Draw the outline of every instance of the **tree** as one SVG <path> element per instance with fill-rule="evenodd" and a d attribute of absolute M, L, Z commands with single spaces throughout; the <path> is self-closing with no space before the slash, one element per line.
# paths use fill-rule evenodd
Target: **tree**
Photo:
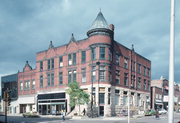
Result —
<path fill-rule="evenodd" d="M 87 104 L 88 104 L 89 100 L 89 94 L 88 94 L 81 89 L 80 88 L 77 82 L 71 82 L 73 83 L 69 83 L 68 86 L 69 87 L 66 91 L 66 93 L 68 93 L 70 97 L 70 107 L 75 107 L 77 104 L 79 107 L 79 116 L 80 114 L 80 105 Z"/>

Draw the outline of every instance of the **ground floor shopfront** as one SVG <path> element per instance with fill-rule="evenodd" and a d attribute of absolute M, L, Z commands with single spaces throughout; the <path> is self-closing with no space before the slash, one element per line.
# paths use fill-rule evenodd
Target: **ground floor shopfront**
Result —
<path fill-rule="evenodd" d="M 55 114 L 59 114 L 63 111 L 66 111 L 67 113 L 67 103 L 66 96 L 65 92 L 61 93 L 57 93 L 43 94 L 39 94 L 37 97 L 37 107 L 38 107 L 37 109 L 38 113 L 42 115 Z"/>
<path fill-rule="evenodd" d="M 90 95 L 90 99 L 93 99 L 93 106 L 94 106 L 98 109 L 98 114 L 102 116 L 118 116 L 122 114 L 122 112 L 127 112 L 128 101 L 128 97 L 130 101 L 130 110 L 136 114 L 141 113 L 148 109 L 150 109 L 150 93 L 146 92 L 139 91 L 131 89 L 124 88 L 122 87 L 112 86 L 109 84 L 93 84 L 93 88 L 92 85 L 87 85 L 81 86 L 82 89 Z M 38 114 L 43 115 L 59 114 L 63 111 L 67 112 L 71 112 L 71 109 L 69 105 L 69 95 L 65 93 L 65 89 L 60 91 L 38 92 L 37 94 L 33 95 L 31 95 L 19 96 L 15 105 L 13 105 L 9 106 L 17 110 L 14 112 L 16 113 L 37 112 Z M 85 108 L 86 112 L 88 109 L 88 105 L 82 105 L 80 109 L 81 114 Z M 74 114 L 79 112 L 79 108 L 73 110 Z"/>

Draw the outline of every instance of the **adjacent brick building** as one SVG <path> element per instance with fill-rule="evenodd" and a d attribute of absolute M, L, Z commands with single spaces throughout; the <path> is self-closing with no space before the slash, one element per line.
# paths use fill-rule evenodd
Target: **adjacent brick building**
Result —
<path fill-rule="evenodd" d="M 93 97 L 94 103 L 99 109 L 100 115 L 109 116 L 116 115 L 120 115 L 122 110 L 127 110 L 127 97 L 129 91 L 130 97 L 130 101 L 131 111 L 137 112 L 146 110 L 150 105 L 150 91 L 151 69 L 151 61 L 135 52 L 133 46 L 131 50 L 114 40 L 114 25 L 108 25 L 102 13 L 100 12 L 90 28 L 87 32 L 87 39 L 76 40 L 72 33 L 69 43 L 58 47 L 54 47 L 51 40 L 48 49 L 37 53 L 36 56 L 36 68 L 32 69 L 28 62 L 26 64 L 22 72 L 18 72 L 18 105 L 20 113 L 32 111 L 36 111 L 41 114 L 51 114 L 55 112 L 59 113 L 64 107 L 68 113 L 71 111 L 69 104 L 69 98 L 65 91 L 67 88 L 67 84 L 74 81 L 78 82 L 82 89 L 91 95 L 92 85 L 93 82 Z"/>

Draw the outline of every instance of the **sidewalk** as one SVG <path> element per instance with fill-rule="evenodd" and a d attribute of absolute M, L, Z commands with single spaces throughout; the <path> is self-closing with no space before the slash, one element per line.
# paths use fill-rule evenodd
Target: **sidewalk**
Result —
<path fill-rule="evenodd" d="M 73 116 L 75 117 L 71 117 L 73 118 L 69 120 L 127 120 L 128 117 L 127 116 L 121 117 L 102 117 L 90 118 L 86 116 Z M 134 115 L 134 116 L 129 119 L 135 119 L 143 117 L 143 115 Z"/>

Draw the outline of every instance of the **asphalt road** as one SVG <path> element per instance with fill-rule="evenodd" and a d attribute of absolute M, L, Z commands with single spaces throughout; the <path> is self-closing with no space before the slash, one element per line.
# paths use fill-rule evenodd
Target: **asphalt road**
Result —
<path fill-rule="evenodd" d="M 101 118 L 93 119 L 73 120 L 75 119 L 67 119 L 64 121 L 62 121 L 60 117 L 51 117 L 47 116 L 49 117 L 32 118 L 24 118 L 21 116 L 8 116 L 8 123 L 127 123 L 127 120 L 121 120 L 123 119 L 116 120 L 118 119 L 114 120 L 110 120 Z M 167 120 L 168 115 L 161 115 L 159 119 L 156 119 L 154 116 L 144 117 L 133 119 L 130 120 L 130 123 L 168 123 L 168 118 Z M 178 115 L 176 112 L 174 119 L 175 123 L 179 123 L 177 122 L 180 121 L 180 112 Z M 4 116 L 0 116 L 0 121 L 4 121 Z"/>

